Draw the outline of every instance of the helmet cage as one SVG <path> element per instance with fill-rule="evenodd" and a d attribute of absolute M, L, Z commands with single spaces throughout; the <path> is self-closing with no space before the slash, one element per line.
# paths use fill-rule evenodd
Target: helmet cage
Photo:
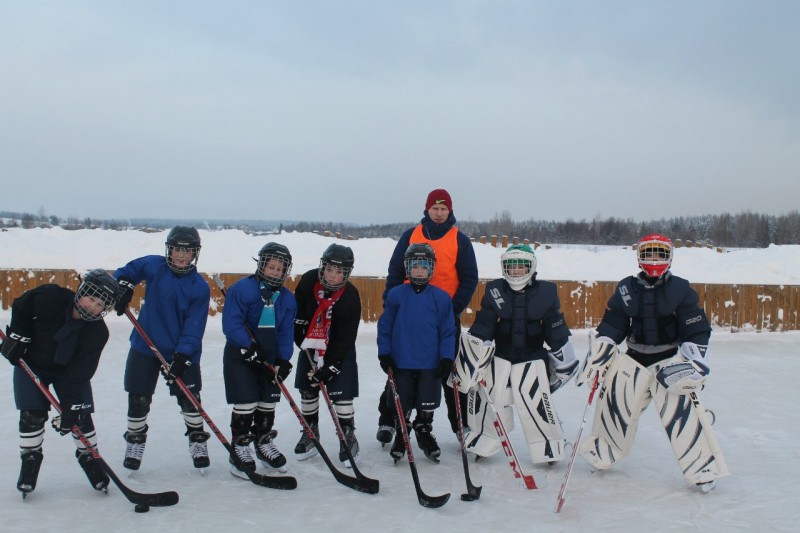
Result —
<path fill-rule="evenodd" d="M 88 271 L 84 276 L 81 283 L 74 297 L 74 306 L 80 318 L 86 321 L 94 321 L 99 320 L 106 316 L 115 305 L 117 297 L 117 284 L 116 280 L 104 271 L 100 269 Z M 88 297 L 101 300 L 103 304 L 102 310 L 97 314 L 84 307 L 79 301 L 85 297 Z"/>
<path fill-rule="evenodd" d="M 501 262 L 502 276 L 513 290 L 520 290 L 527 286 L 534 275 L 537 267 L 537 258 L 529 246 L 522 246 L 514 245 L 501 255 Z M 519 273 L 520 267 L 526 268 L 523 273 Z"/>
<path fill-rule="evenodd" d="M 427 285 L 434 275 L 436 260 L 435 253 L 432 247 L 427 243 L 414 243 L 409 246 L 404 255 L 404 266 L 407 278 L 413 285 L 422 286 Z M 424 267 L 427 273 L 423 276 L 413 274 L 413 268 L 420 266 Z"/>
<path fill-rule="evenodd" d="M 293 264 L 290 256 L 279 251 L 268 251 L 259 254 L 258 263 L 256 274 L 258 279 L 275 288 L 281 287 L 290 274 Z M 272 260 L 276 260 L 280 262 L 282 267 L 282 273 L 280 276 L 264 275 L 264 267 Z"/>
<path fill-rule="evenodd" d="M 640 240 L 637 247 L 637 254 L 639 267 L 647 276 L 659 278 L 664 275 L 671 265 L 673 254 L 673 249 L 672 242 L 667 238 L 663 236 L 654 234 L 645 237 Z"/>

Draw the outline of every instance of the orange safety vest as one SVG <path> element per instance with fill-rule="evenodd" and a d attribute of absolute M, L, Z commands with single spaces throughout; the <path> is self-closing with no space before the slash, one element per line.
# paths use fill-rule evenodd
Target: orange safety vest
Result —
<path fill-rule="evenodd" d="M 459 280 L 456 268 L 456 262 L 458 251 L 457 235 L 459 230 L 453 226 L 442 238 L 435 240 L 430 240 L 425 237 L 422 230 L 423 226 L 420 224 L 415 228 L 410 237 L 409 244 L 422 243 L 427 243 L 434 249 L 436 260 L 433 277 L 429 283 L 449 293 L 451 299 L 455 294 L 459 285 Z"/>

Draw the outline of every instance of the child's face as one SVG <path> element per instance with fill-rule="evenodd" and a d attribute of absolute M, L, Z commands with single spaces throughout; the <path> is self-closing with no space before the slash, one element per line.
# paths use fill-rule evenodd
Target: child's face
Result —
<path fill-rule="evenodd" d="M 191 263 L 193 259 L 193 250 L 186 248 L 173 248 L 171 252 L 171 258 L 172 262 L 175 266 L 179 268 L 183 268 L 188 267 Z"/>
<path fill-rule="evenodd" d="M 421 264 L 417 264 L 412 266 L 411 271 L 411 278 L 422 279 L 429 277 L 429 269 Z"/>
<path fill-rule="evenodd" d="M 280 278 L 283 276 L 284 268 L 283 262 L 281 260 L 274 258 L 267 260 L 262 270 L 262 274 L 267 278 Z"/>
<path fill-rule="evenodd" d="M 104 299 L 94 296 L 85 295 L 78 300 L 77 305 L 95 316 L 99 316 L 105 308 L 105 304 Z M 73 310 L 73 318 L 78 318 L 77 310 Z"/>
<path fill-rule="evenodd" d="M 330 285 L 335 286 L 342 283 L 344 279 L 344 272 L 342 268 L 338 266 L 334 265 L 326 265 L 323 272 L 323 277 L 325 282 Z"/>

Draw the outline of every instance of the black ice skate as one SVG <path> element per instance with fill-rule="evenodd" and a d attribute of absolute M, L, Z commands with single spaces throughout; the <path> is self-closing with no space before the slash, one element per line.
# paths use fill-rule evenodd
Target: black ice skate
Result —
<path fill-rule="evenodd" d="M 207 432 L 199 430 L 189 432 L 188 436 L 189 440 L 189 451 L 193 461 L 194 467 L 201 470 L 210 467 L 210 459 L 208 453 L 207 441 L 211 435 Z"/>
<path fill-rule="evenodd" d="M 402 432 L 398 429 L 395 433 L 395 436 L 393 444 L 390 450 L 390 454 L 393 459 L 395 464 L 401 460 L 402 460 L 405 455 L 406 450 L 405 443 Z"/>
<path fill-rule="evenodd" d="M 441 452 L 435 437 L 432 433 L 432 426 L 428 423 L 420 423 L 418 422 L 414 424 L 414 429 L 418 445 L 424 454 L 426 458 L 438 463 Z"/>
<path fill-rule="evenodd" d="M 271 430 L 259 438 L 256 447 L 256 456 L 265 468 L 270 468 L 278 470 L 280 472 L 286 472 L 287 470 L 285 466 L 287 461 L 285 456 L 278 450 L 273 441 L 277 435 L 277 430 Z"/>
<path fill-rule="evenodd" d="M 244 479 L 248 479 L 247 472 L 256 472 L 256 464 L 252 455 L 252 451 L 250 445 L 254 437 L 251 433 L 237 437 L 234 441 L 234 447 L 235 453 L 239 461 L 238 466 L 232 457 L 229 459 L 230 465 L 230 471 L 232 475 Z"/>
<path fill-rule="evenodd" d="M 85 450 L 76 450 L 76 457 L 80 465 L 84 471 L 91 485 L 95 490 L 100 491 L 107 492 L 107 487 L 110 481 L 109 477 L 103 469 L 99 461 L 94 458 L 89 451 Z"/>
<path fill-rule="evenodd" d="M 318 452 L 312 440 L 308 435 L 305 429 L 302 429 L 302 435 L 295 448 L 294 452 L 298 460 L 305 460 L 317 454 Z M 310 426 L 317 440 L 319 439 L 319 429 L 317 423 L 311 423 Z"/>
<path fill-rule="evenodd" d="M 376 439 L 381 443 L 383 448 L 387 444 L 391 443 L 395 435 L 395 429 L 393 426 L 385 425 L 380 425 L 376 435 Z"/>
<path fill-rule="evenodd" d="M 140 467 L 146 443 L 147 435 L 146 431 L 136 432 L 126 431 L 124 435 L 126 442 L 125 458 L 123 462 L 123 467 L 129 470 L 137 471 Z"/>
<path fill-rule="evenodd" d="M 23 499 L 31 492 L 35 489 L 41 464 L 43 459 L 43 454 L 41 450 L 26 450 L 21 453 L 21 466 L 19 478 L 17 484 L 17 488 L 22 494 Z"/>
<path fill-rule="evenodd" d="M 343 426 L 342 430 L 344 434 L 344 442 L 340 442 L 339 460 L 345 464 L 348 468 L 353 468 L 349 461 L 345 447 L 345 443 L 349 449 L 354 460 L 357 456 L 360 449 L 359 444 L 354 433 L 354 428 L 350 426 Z"/>

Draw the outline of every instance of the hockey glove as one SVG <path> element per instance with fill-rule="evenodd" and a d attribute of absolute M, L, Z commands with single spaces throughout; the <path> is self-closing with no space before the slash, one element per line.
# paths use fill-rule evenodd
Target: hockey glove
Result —
<path fill-rule="evenodd" d="M 595 330 L 589 332 L 590 340 L 590 349 L 576 377 L 576 385 L 580 387 L 583 384 L 594 380 L 595 375 L 599 375 L 601 379 L 618 350 L 616 343 L 608 337 L 602 336 L 595 339 Z"/>
<path fill-rule="evenodd" d="M 276 383 L 283 382 L 292 370 L 293 366 L 289 361 L 281 359 L 276 359 L 275 364 L 269 367 L 266 363 L 261 363 L 262 371 L 267 381 Z"/>
<path fill-rule="evenodd" d="M 174 383 L 176 379 L 181 378 L 192 365 L 188 355 L 177 352 L 175 352 L 173 356 L 173 360 L 167 372 L 162 372 L 165 378 L 170 385 Z"/>
<path fill-rule="evenodd" d="M 553 393 L 571 380 L 578 370 L 579 364 L 574 351 L 571 341 L 568 340 L 560 349 L 548 352 L 549 360 L 549 375 L 550 392 Z"/>
<path fill-rule="evenodd" d="M 80 411 L 72 411 L 65 406 L 60 416 L 55 416 L 51 421 L 51 425 L 59 434 L 63 436 L 71 433 L 71 428 L 74 426 L 79 426 L 81 421 Z"/>
<path fill-rule="evenodd" d="M 118 316 L 123 315 L 131 300 L 134 292 L 135 284 L 127 277 L 122 276 L 117 280 L 118 284 L 118 298 L 114 308 Z"/>
<path fill-rule="evenodd" d="M 339 363 L 330 362 L 326 362 L 323 367 L 319 368 L 316 372 L 313 372 L 310 376 L 312 386 L 317 386 L 321 383 L 328 383 L 340 373 L 340 369 L 338 367 Z"/>
<path fill-rule="evenodd" d="M 438 368 L 436 371 L 436 378 L 444 378 L 452 373 L 453 367 L 453 359 L 442 358 L 440 359 Z"/>
<path fill-rule="evenodd" d="M 12 331 L 7 325 L 5 339 L 0 347 L 0 353 L 13 365 L 18 365 L 20 359 L 26 355 L 29 346 L 31 342 L 31 338 Z"/>
<path fill-rule="evenodd" d="M 381 368 L 384 372 L 388 375 L 390 368 L 393 372 L 396 368 L 393 359 L 390 355 L 379 355 L 378 357 Z"/>

